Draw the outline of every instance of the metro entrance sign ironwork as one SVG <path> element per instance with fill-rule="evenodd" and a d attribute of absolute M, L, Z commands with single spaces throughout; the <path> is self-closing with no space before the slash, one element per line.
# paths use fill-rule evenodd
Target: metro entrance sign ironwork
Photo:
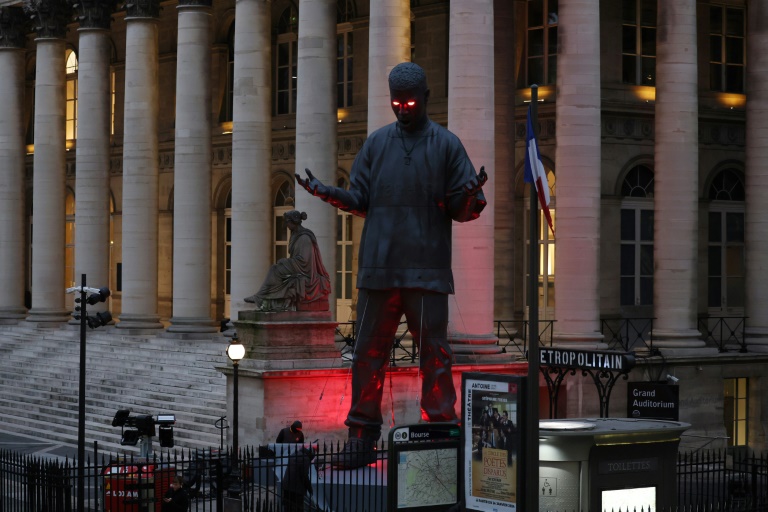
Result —
<path fill-rule="evenodd" d="M 560 385 L 566 374 L 575 375 L 577 370 L 581 370 L 583 376 L 591 376 L 598 392 L 600 404 L 600 417 L 608 417 L 610 395 L 616 381 L 620 377 L 627 379 L 629 371 L 635 366 L 635 352 L 597 351 L 587 351 L 556 348 L 547 348 L 541 347 L 539 351 L 539 361 L 540 370 L 544 376 L 548 387 L 550 402 L 550 418 L 556 418 L 559 389 Z"/>

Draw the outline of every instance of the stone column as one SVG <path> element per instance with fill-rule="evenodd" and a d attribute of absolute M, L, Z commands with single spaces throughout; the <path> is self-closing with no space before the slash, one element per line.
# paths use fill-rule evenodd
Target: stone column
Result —
<path fill-rule="evenodd" d="M 391 109 L 388 82 L 389 73 L 393 67 L 402 62 L 410 61 L 410 4 L 408 0 L 378 0 L 370 4 L 369 29 L 368 83 L 368 134 L 396 120 Z"/>
<path fill-rule="evenodd" d="M 65 278 L 64 260 L 65 246 L 65 154 L 65 107 L 66 103 L 65 86 L 65 44 L 64 37 L 69 10 L 64 1 L 51 1 L 27 4 L 34 19 L 35 31 L 37 35 L 34 132 L 35 138 L 33 190 L 32 281 L 32 305 L 27 321 L 50 325 L 66 321 L 69 315 L 64 302 Z"/>
<path fill-rule="evenodd" d="M 75 241 L 75 280 L 80 285 L 80 275 L 86 274 L 88 287 L 101 288 L 109 285 L 109 262 L 110 250 L 109 227 L 110 220 L 109 195 L 111 105 L 110 58 L 110 25 L 114 2 L 80 2 L 76 7 L 79 21 L 78 87 L 79 99 L 77 106 L 78 133 L 76 157 L 76 172 L 75 195 L 77 203 Z M 106 310 L 106 302 L 87 307 L 89 311 Z"/>
<path fill-rule="evenodd" d="M 509 30 L 514 24 L 514 4 L 505 0 L 496 0 L 494 4 L 494 49 L 495 61 L 494 74 L 495 120 L 494 145 L 495 163 L 485 169 L 492 169 L 494 197 L 485 196 L 489 201 L 488 208 L 493 208 L 494 218 L 494 250 L 495 256 L 494 269 L 494 319 L 513 319 L 516 304 L 514 284 L 520 274 L 514 262 L 523 258 L 515 258 L 515 221 L 517 217 L 514 213 L 525 201 L 516 201 L 514 192 L 515 172 L 515 89 L 508 85 L 515 83 L 515 66 L 510 65 L 509 56 L 515 54 L 515 31 Z M 497 216 L 496 205 L 504 205 L 499 207 Z M 521 304 L 517 304 L 517 309 L 522 309 Z"/>
<path fill-rule="evenodd" d="M 563 0 L 559 4 L 556 117 L 556 158 L 557 166 L 556 209 L 557 215 L 556 238 L 555 307 L 557 321 L 554 325 L 554 339 L 556 343 L 565 343 L 575 348 L 605 348 L 600 331 L 599 275 L 601 190 L 600 19 L 599 0 Z"/>
<path fill-rule="evenodd" d="M 272 250 L 271 238 L 273 210 L 270 179 L 271 173 L 272 118 L 271 111 L 271 2 L 262 0 L 237 0 L 236 7 L 233 129 L 232 142 L 232 263 L 230 317 L 235 321 L 240 310 L 254 308 L 242 300 L 258 290 L 271 264 Z"/>
<path fill-rule="evenodd" d="M 16 323 L 27 315 L 24 305 L 25 275 L 26 258 L 24 205 L 25 189 L 24 185 L 25 155 L 23 119 L 25 63 L 25 17 L 22 9 L 14 7 L 2 7 L 0 11 L 0 215 L 4 226 L 0 233 L 0 324 Z"/>
<path fill-rule="evenodd" d="M 122 251 L 123 269 L 122 313 L 117 328 L 138 331 L 162 328 L 158 313 L 158 253 L 158 118 L 159 96 L 158 71 L 159 64 L 158 31 L 159 0 L 127 3 L 126 30 L 125 91 L 123 163 Z"/>
<path fill-rule="evenodd" d="M 494 17 L 493 0 L 451 0 L 450 7 L 448 73 L 448 128 L 460 138 L 478 172 L 481 166 L 485 166 L 491 177 L 483 188 L 486 199 L 492 202 L 494 195 L 495 132 L 494 99 Z M 449 300 L 449 338 L 456 354 L 483 354 L 500 352 L 494 332 L 493 314 L 494 268 L 494 212 L 492 203 L 477 219 L 468 223 L 453 223 L 452 264 L 455 286 L 455 297 Z"/>
<path fill-rule="evenodd" d="M 298 78 L 296 124 L 296 148 L 295 167 L 297 174 L 305 175 L 304 169 L 308 168 L 324 183 L 335 185 L 337 164 L 337 148 L 336 59 L 337 55 L 336 40 L 336 0 L 302 0 L 299 7 L 298 46 Z M 303 224 L 314 232 L 322 258 L 327 269 L 333 275 L 335 267 L 337 210 L 302 191 L 296 194 L 296 209 L 307 212 L 308 218 Z M 329 300 L 331 310 L 336 311 L 335 300 L 338 290 L 334 290 Z"/>
<path fill-rule="evenodd" d="M 191 333 L 212 333 L 218 330 L 211 317 L 211 150 L 211 1 L 181 0 L 178 7 L 178 26 L 174 188 L 173 315 L 168 332 Z"/>
<path fill-rule="evenodd" d="M 368 64 L 367 129 L 368 134 L 396 120 L 391 108 L 388 81 L 388 76 L 391 69 L 401 62 L 410 61 L 410 0 L 378 0 L 370 3 L 369 27 Z M 353 215 L 353 239 L 356 247 L 359 247 L 364 223 L 362 218 Z M 356 282 L 358 271 L 358 251 L 354 250 L 352 266 L 354 283 Z M 357 297 L 357 288 L 353 292 L 353 312 Z"/>
<path fill-rule="evenodd" d="M 654 315 L 653 344 L 667 354 L 684 353 L 692 348 L 699 354 L 704 344 L 696 327 L 697 302 L 698 206 L 698 104 L 696 0 L 681 0 L 676 2 L 659 1 L 658 5 L 655 119 L 654 256 Z"/>
<path fill-rule="evenodd" d="M 746 216 L 745 236 L 747 280 L 746 285 L 747 346 L 749 352 L 768 352 L 768 291 L 764 285 L 768 277 L 768 268 L 764 263 L 768 248 L 768 169 L 765 164 L 768 159 L 768 54 L 765 50 L 768 46 L 768 6 L 761 0 L 750 0 L 747 5 L 749 15 L 747 19 L 747 57 L 748 61 L 746 83 L 747 92 L 746 115 L 746 178 L 748 185 L 746 189 Z"/>

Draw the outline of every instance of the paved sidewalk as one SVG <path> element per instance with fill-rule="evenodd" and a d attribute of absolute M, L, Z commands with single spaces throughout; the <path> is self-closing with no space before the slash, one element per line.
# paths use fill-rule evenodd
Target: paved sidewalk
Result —
<path fill-rule="evenodd" d="M 68 444 L 58 443 L 21 434 L 0 430 L 0 450 L 6 450 L 25 455 L 34 455 L 46 458 L 73 459 L 77 457 L 77 446 Z M 93 458 L 93 444 L 86 441 L 85 452 L 85 458 Z"/>

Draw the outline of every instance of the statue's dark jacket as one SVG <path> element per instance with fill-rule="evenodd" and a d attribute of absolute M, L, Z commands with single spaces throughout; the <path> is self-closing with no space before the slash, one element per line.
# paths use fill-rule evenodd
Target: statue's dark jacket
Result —
<path fill-rule="evenodd" d="M 476 178 L 476 173 L 463 146 L 457 136 L 436 123 L 427 120 L 425 128 L 413 134 L 401 131 L 395 122 L 372 133 L 363 145 L 352 166 L 349 190 L 332 187 L 327 201 L 335 206 L 366 218 L 360 244 L 357 287 L 370 289 L 417 288 L 443 293 L 454 293 L 451 265 L 452 220 L 463 222 L 477 218 L 486 203 L 481 189 L 476 195 L 467 194 L 463 187 Z"/>

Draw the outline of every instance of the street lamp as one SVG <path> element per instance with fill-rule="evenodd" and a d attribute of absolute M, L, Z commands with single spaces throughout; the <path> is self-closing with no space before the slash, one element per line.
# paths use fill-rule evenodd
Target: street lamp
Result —
<path fill-rule="evenodd" d="M 238 389 L 238 365 L 245 355 L 245 348 L 239 340 L 236 333 L 235 333 L 226 351 L 227 355 L 233 364 L 233 438 L 232 443 L 233 459 L 233 463 L 232 467 L 233 471 L 237 471 L 238 465 L 238 452 L 239 448 L 238 443 L 238 400 L 239 396 Z M 239 495 L 239 485 L 235 484 L 235 489 L 230 489 L 230 495 Z"/>

